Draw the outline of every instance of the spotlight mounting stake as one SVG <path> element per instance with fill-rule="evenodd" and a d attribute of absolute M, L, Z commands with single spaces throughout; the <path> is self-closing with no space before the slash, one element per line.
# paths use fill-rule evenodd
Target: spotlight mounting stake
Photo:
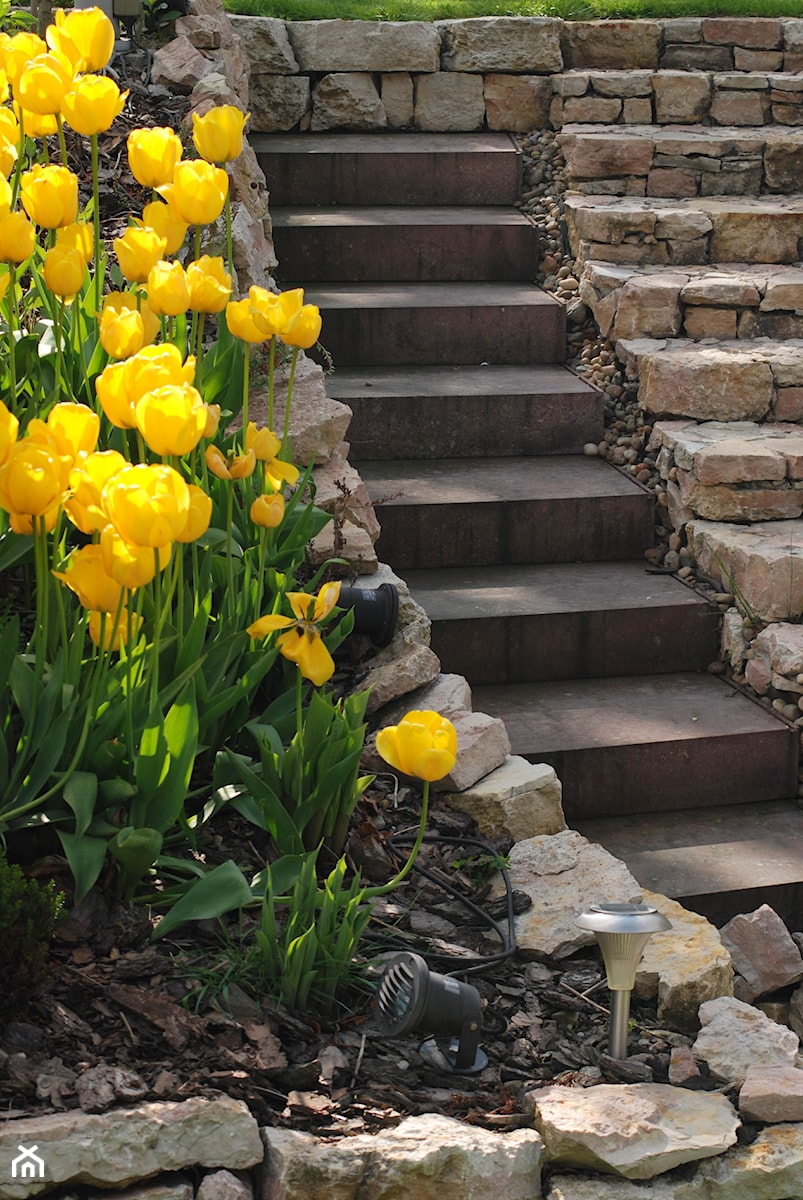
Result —
<path fill-rule="evenodd" d="M 635 982 L 635 974 L 644 949 L 652 933 L 668 930 L 672 925 L 655 907 L 644 903 L 599 902 L 594 904 L 577 918 L 578 925 L 595 933 L 603 956 L 611 998 L 609 1053 L 612 1058 L 623 1059 L 627 1056 L 627 1036 L 631 993 Z"/>

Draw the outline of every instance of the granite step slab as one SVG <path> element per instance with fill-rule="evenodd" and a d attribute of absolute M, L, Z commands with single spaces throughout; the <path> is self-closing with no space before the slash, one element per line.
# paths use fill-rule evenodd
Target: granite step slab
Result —
<path fill-rule="evenodd" d="M 803 928 L 803 810 L 796 799 L 768 801 L 659 812 L 643 812 L 622 817 L 587 818 L 576 821 L 577 830 L 624 862 L 643 888 L 673 898 L 719 927 L 736 915 L 754 911 L 763 904 L 769 904 L 792 930 Z"/>
<path fill-rule="evenodd" d="M 271 208 L 274 242 L 283 276 L 309 282 L 416 281 L 531 281 L 536 277 L 538 261 L 538 234 L 536 226 L 514 207 L 340 207 L 331 208 Z"/>
<path fill-rule="evenodd" d="M 511 753 L 553 766 L 562 782 L 564 810 L 570 826 L 579 820 L 783 799 L 797 795 L 799 731 L 713 674 L 676 674 L 482 686 L 472 690 L 475 709 L 503 719 L 511 741 Z"/>
<path fill-rule="evenodd" d="M 348 431 L 351 461 L 397 458 L 402 451 L 413 449 L 418 458 L 485 457 L 580 453 L 586 443 L 599 443 L 603 435 L 604 395 L 563 366 L 539 365 L 338 368 L 326 381 L 327 395 L 351 407 L 353 415 Z"/>
<path fill-rule="evenodd" d="M 421 283 L 402 282 L 366 284 L 333 283 L 305 288 L 306 301 L 318 305 L 323 317 L 322 343 L 336 367 L 409 364 L 452 365 L 559 363 L 566 359 L 566 309 L 553 297 L 532 284 L 517 282 L 463 283 Z"/>
<path fill-rule="evenodd" d="M 253 135 L 248 138 L 267 180 L 272 207 L 299 205 L 494 205 L 512 204 L 520 194 L 522 166 L 520 153 L 508 133 L 479 132 L 475 133 L 338 133 L 287 135 Z"/>
<path fill-rule="evenodd" d="M 442 670 L 464 676 L 472 686 L 619 675 L 625 664 L 630 672 L 641 674 L 702 670 L 719 656 L 719 611 L 674 577 L 649 572 L 643 559 L 629 562 L 572 563 L 406 571 L 405 579 L 414 597 L 431 619 L 431 647 L 440 659 Z"/>
<path fill-rule="evenodd" d="M 398 571 L 421 568 L 632 559 L 642 554 L 653 538 L 653 495 L 602 460 L 580 456 L 547 456 L 536 458 L 362 461 L 359 472 L 375 504 L 381 529 L 377 552 Z"/>

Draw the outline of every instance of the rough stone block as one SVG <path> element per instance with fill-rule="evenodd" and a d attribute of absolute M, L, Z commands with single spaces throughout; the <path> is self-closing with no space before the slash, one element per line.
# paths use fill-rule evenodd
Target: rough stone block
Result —
<path fill-rule="evenodd" d="M 633 21 L 621 20 L 602 20 L 598 21 L 574 21 L 565 23 L 562 33 L 563 54 L 567 66 L 572 68 L 595 67 L 626 69 L 657 68 L 662 31 L 661 22 L 645 20 Z"/>
<path fill-rule="evenodd" d="M 738 915 L 724 925 L 719 933 L 723 943 L 730 953 L 735 969 L 742 978 L 742 998 L 749 1003 L 771 993 L 799 982 L 803 977 L 803 959 L 785 924 L 773 909 L 764 904 L 752 913 Z"/>
<path fill-rule="evenodd" d="M 750 1067 L 794 1067 L 800 1040 L 792 1030 L 778 1025 L 759 1010 L 733 997 L 711 999 L 700 1006 L 699 1015 L 702 1028 L 695 1041 L 693 1051 L 697 1059 L 707 1062 L 711 1072 L 721 1080 L 741 1086 Z"/>
<path fill-rule="evenodd" d="M 544 127 L 547 123 L 553 95 L 550 80 L 534 75 L 488 74 L 484 80 L 484 96 L 488 128 L 494 130 L 524 131 Z"/>
<path fill-rule="evenodd" d="M 314 132 L 334 129 L 373 130 L 386 128 L 387 118 L 372 75 L 366 72 L 339 72 L 325 75 L 314 89 L 312 95 L 312 115 L 311 128 Z"/>
<path fill-rule="evenodd" d="M 475 819 L 481 836 L 492 838 L 507 833 L 515 842 L 534 836 L 557 833 L 566 828 L 562 805 L 562 788 L 554 769 L 546 764 L 532 764 L 518 756 L 508 756 L 500 766 L 462 792 L 445 794 L 444 799 L 467 813 Z"/>
<path fill-rule="evenodd" d="M 287 22 L 287 31 L 300 70 L 310 72 L 350 72 L 437 71 L 439 66 L 440 36 L 434 25 L 418 21 L 398 22 L 325 19 L 326 20 Z"/>
<path fill-rule="evenodd" d="M 738 92 L 732 91 L 716 93 L 711 103 L 710 114 L 712 121 L 722 126 L 759 126 L 764 124 L 769 114 L 769 97 L 755 92 Z"/>
<path fill-rule="evenodd" d="M 710 77 L 703 72 L 662 70 L 653 76 L 653 83 L 655 102 L 656 122 L 660 124 L 672 124 L 676 123 L 695 124 L 707 117 L 711 101 L 711 90 Z"/>
<path fill-rule="evenodd" d="M 614 337 L 619 338 L 629 338 L 639 336 L 649 336 L 659 338 L 676 336 L 680 328 L 681 318 L 679 295 L 681 289 L 687 281 L 688 275 L 670 272 L 666 274 L 635 276 L 625 282 L 621 290 L 614 328 Z"/>
<path fill-rule="evenodd" d="M 304 119 L 310 108 L 310 81 L 308 77 L 258 74 L 250 75 L 249 83 L 252 112 L 249 128 L 256 132 L 285 132 L 293 129 Z"/>
<path fill-rule="evenodd" d="M 782 25 L 780 20 L 771 18 L 757 18 L 743 19 L 728 17 L 721 18 L 703 18 L 701 27 L 703 39 L 706 43 L 715 44 L 737 45 L 747 48 L 773 49 L 782 45 Z"/>
<path fill-rule="evenodd" d="M 380 90 L 381 100 L 385 111 L 388 127 L 395 129 L 409 128 L 413 124 L 414 108 L 413 81 L 409 72 L 394 72 L 381 75 Z"/>
<path fill-rule="evenodd" d="M 687 337 L 697 340 L 712 338 L 719 340 L 730 340 L 737 336 L 738 327 L 737 312 L 732 309 L 706 307 L 701 305 L 689 308 L 684 314 L 683 331 Z"/>
<path fill-rule="evenodd" d="M 803 1069 L 778 1067 L 774 1068 L 752 1067 L 747 1070 L 739 1095 L 739 1112 L 746 1120 L 764 1123 L 803 1121 Z"/>
<path fill-rule="evenodd" d="M 457 712 L 450 718 L 456 729 L 458 742 L 457 762 L 448 776 L 434 784 L 435 791 L 462 792 L 501 765 L 510 753 L 510 743 L 503 721 L 483 713 L 469 712 Z"/>
<path fill-rule="evenodd" d="M 299 67 L 290 43 L 285 22 L 277 18 L 245 16 L 229 14 L 234 30 L 243 40 L 247 46 L 252 72 L 281 75 L 292 75 L 298 73 Z"/>
<path fill-rule="evenodd" d="M 461 20 L 448 19 L 434 23 L 442 36 L 443 44 L 441 64 L 443 70 L 475 72 L 496 71 L 548 74 L 561 71 L 563 64 L 560 41 L 562 22 L 550 17 L 497 17 L 470 18 Z"/>
<path fill-rule="evenodd" d="M 470 131 L 481 128 L 485 118 L 485 108 L 482 77 L 466 73 L 443 73 L 418 76 L 415 82 L 415 123 L 418 128 L 425 131 L 446 132 Z"/>

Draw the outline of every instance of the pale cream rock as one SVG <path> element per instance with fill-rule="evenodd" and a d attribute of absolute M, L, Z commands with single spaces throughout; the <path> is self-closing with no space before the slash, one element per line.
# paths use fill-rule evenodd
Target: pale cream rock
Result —
<path fill-rule="evenodd" d="M 386 73 L 381 76 L 380 93 L 387 120 L 388 126 L 393 129 L 403 129 L 412 125 L 414 112 L 414 97 L 412 76 L 407 72 L 398 72 Z"/>
<path fill-rule="evenodd" d="M 196 1196 L 196 1200 L 252 1200 L 253 1193 L 250 1184 L 229 1171 L 221 1170 L 206 1175 L 200 1183 Z"/>
<path fill-rule="evenodd" d="M 349 520 L 345 520 L 336 532 L 332 521 L 307 543 L 307 560 L 310 566 L 316 569 L 334 558 L 342 559 L 347 563 L 350 569 L 358 575 L 374 576 L 378 567 L 378 562 L 371 536 L 365 529 Z"/>
<path fill-rule="evenodd" d="M 768 278 L 765 293 L 760 305 L 761 311 L 770 311 L 790 309 L 803 312 L 803 270 L 792 269 L 774 274 Z"/>
<path fill-rule="evenodd" d="M 473 17 L 461 20 L 447 19 L 434 23 L 442 38 L 441 68 L 445 71 L 528 73 L 547 74 L 561 71 L 563 66 L 561 43 L 562 22 L 552 17 Z"/>
<path fill-rule="evenodd" d="M 498 718 L 474 711 L 453 713 L 450 719 L 457 733 L 457 759 L 451 772 L 433 785 L 436 791 L 462 792 L 502 764 L 510 753 L 510 742 L 503 722 Z"/>
<path fill-rule="evenodd" d="M 482 76 L 466 73 L 437 73 L 439 74 L 417 76 L 415 80 L 415 126 L 421 130 L 439 132 L 471 131 L 482 127 L 485 116 L 485 107 Z"/>
<path fill-rule="evenodd" d="M 317 506 L 341 519 L 347 520 L 365 530 L 374 544 L 379 539 L 380 527 L 372 500 L 356 469 L 348 461 L 348 443 L 341 443 L 333 452 L 328 461 L 315 469 L 313 476 L 315 487 L 315 502 Z"/>
<path fill-rule="evenodd" d="M 643 355 L 640 365 L 640 400 L 646 411 L 658 415 L 690 416 L 700 420 L 753 420 L 763 418 L 770 409 L 773 398 L 773 374 L 769 365 L 747 349 L 726 350 L 719 346 L 700 345 L 691 349 L 682 348 Z"/>
<path fill-rule="evenodd" d="M 654 90 L 656 121 L 660 124 L 680 123 L 691 124 L 701 121 L 708 113 L 711 101 L 711 86 L 709 74 L 703 72 L 663 70 L 655 73 L 652 78 L 652 85 Z"/>
<path fill-rule="evenodd" d="M 735 969 L 740 976 L 740 997 L 749 1003 L 803 980 L 803 959 L 783 921 L 771 907 L 765 904 L 751 913 L 738 915 L 725 924 L 720 931 L 722 942 L 729 952 Z"/>
<path fill-rule="evenodd" d="M 723 1081 L 741 1086 L 750 1067 L 794 1067 L 799 1046 L 799 1038 L 792 1030 L 777 1024 L 756 1008 L 733 997 L 721 997 L 704 1002 L 699 1009 L 701 1029 L 692 1048 L 696 1059 L 706 1061 L 712 1074 Z"/>
<path fill-rule="evenodd" d="M 749 1067 L 739 1094 L 739 1112 L 746 1120 L 767 1123 L 794 1121 L 803 1121 L 803 1070 L 784 1067 Z"/>
<path fill-rule="evenodd" d="M 761 277 L 742 275 L 721 274 L 714 271 L 704 271 L 700 276 L 691 277 L 681 290 L 680 299 L 686 305 L 708 305 L 748 307 L 758 305 L 761 298 L 760 287 L 766 277 L 766 273 Z"/>
<path fill-rule="evenodd" d="M 440 674 L 440 663 L 434 652 L 427 646 L 416 642 L 408 643 L 401 637 L 394 640 L 392 646 L 384 649 L 366 663 L 367 670 L 363 686 L 370 691 L 367 709 L 368 713 L 373 713 L 394 701 L 432 682 Z M 371 769 L 385 770 L 387 765 L 377 757 L 372 760 Z"/>
<path fill-rule="evenodd" d="M 324 131 L 331 129 L 369 130 L 384 129 L 387 124 L 387 118 L 372 75 L 366 72 L 335 72 L 325 75 L 312 91 L 312 111 L 311 130 Z"/>
<path fill-rule="evenodd" d="M 504 833 L 516 841 L 539 835 L 554 834 L 567 828 L 562 807 L 562 788 L 554 769 L 546 764 L 532 764 L 522 757 L 509 755 L 500 766 L 460 793 L 446 793 L 443 798 L 476 820 L 480 836 L 494 838 Z"/>
<path fill-rule="evenodd" d="M 398 22 L 328 19 L 324 20 L 287 22 L 287 33 L 300 70 L 307 72 L 386 72 L 399 71 L 430 72 L 437 71 L 439 66 L 440 35 L 433 25 L 418 21 Z"/>
<path fill-rule="evenodd" d="M 198 80 L 218 70 L 214 62 L 199 51 L 186 35 L 175 38 L 154 52 L 151 78 L 152 84 L 161 84 L 176 92 L 190 93 Z"/>
<path fill-rule="evenodd" d="M 293 75 L 298 73 L 299 67 L 290 43 L 285 22 L 277 18 L 248 16 L 230 14 L 229 18 L 235 31 L 247 45 L 252 73 L 265 73 L 277 75 Z"/>
<path fill-rule="evenodd" d="M 252 72 L 249 83 L 252 112 L 249 128 L 255 132 L 278 132 L 289 131 L 303 121 L 310 109 L 311 101 L 310 81 L 308 77 L 276 75 Z"/>
<path fill-rule="evenodd" d="M 324 374 L 321 366 L 301 352 L 297 361 L 290 411 L 289 436 L 293 462 L 303 469 L 311 462 L 321 464 L 327 461 L 343 441 L 352 416 L 350 407 L 326 395 Z M 275 372 L 273 429 L 280 435 L 284 425 L 285 404 L 289 377 L 289 366 L 283 365 Z M 266 389 L 251 396 L 249 419 L 258 424 L 267 424 L 268 412 L 268 397 Z"/>
<path fill-rule="evenodd" d="M 714 577 L 730 578 L 758 618 L 765 621 L 797 619 L 803 610 L 803 523 L 799 520 L 785 520 L 746 525 L 693 520 L 687 528 L 690 548 L 702 571 Z"/>
<path fill-rule="evenodd" d="M 550 81 L 540 76 L 529 75 L 488 74 L 484 78 L 484 97 L 488 128 L 494 130 L 524 131 L 542 127 L 547 123 L 552 94 Z"/>
<path fill-rule="evenodd" d="M 682 320 L 678 294 L 688 278 L 686 274 L 670 273 L 656 275 L 635 275 L 622 285 L 615 321 L 613 336 L 617 338 L 627 338 L 639 336 L 674 337 L 679 331 Z"/>
<path fill-rule="evenodd" d="M 803 672 L 803 626 L 780 621 L 773 623 L 758 633 L 753 644 L 756 653 L 764 656 L 774 672 L 794 678 Z"/>
<path fill-rule="evenodd" d="M 472 698 L 470 686 L 463 676 L 452 674 L 439 674 L 432 682 L 414 691 L 402 699 L 387 706 L 382 710 L 381 719 L 382 726 L 395 725 L 410 711 L 434 711 L 450 719 L 456 711 L 472 711 Z M 447 794 L 444 799 L 450 799 Z"/>

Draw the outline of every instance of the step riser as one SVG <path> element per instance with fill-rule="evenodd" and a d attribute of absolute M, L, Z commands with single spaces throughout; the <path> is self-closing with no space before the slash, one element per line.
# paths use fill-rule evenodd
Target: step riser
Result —
<path fill-rule="evenodd" d="M 472 686 L 481 685 L 616 676 L 626 670 L 630 675 L 702 670 L 719 655 L 719 613 L 686 606 L 658 611 L 647 609 L 618 610 L 605 613 L 569 613 L 432 622 L 431 647 L 440 659 L 442 671 L 464 675 Z"/>
<path fill-rule="evenodd" d="M 545 307 L 479 305 L 452 307 L 322 309 L 323 321 L 322 343 L 337 365 L 368 366 L 381 363 L 386 365 L 427 363 L 433 365 L 479 364 L 484 361 L 497 364 L 537 363 L 563 363 L 566 351 L 564 310 L 557 305 Z"/>
<path fill-rule="evenodd" d="M 603 434 L 603 404 L 601 395 L 586 393 L 536 396 L 411 397 L 367 400 L 355 397 L 337 397 L 352 408 L 353 415 L 348 432 L 351 461 L 398 459 L 400 447 L 408 444 L 411 430 L 416 430 L 416 453 L 420 458 L 483 457 L 581 453 L 585 443 L 601 441 Z"/>
<path fill-rule="evenodd" d="M 297 227 L 282 226 L 280 217 L 274 219 L 274 240 L 283 277 L 312 282 L 407 281 L 411 282 L 504 280 L 529 282 L 536 277 L 538 263 L 538 239 L 535 230 L 527 224 L 499 227 L 484 225 L 425 225 Z"/>
<path fill-rule="evenodd" d="M 512 147 L 510 153 L 456 152 L 405 153 L 403 135 L 394 138 L 393 153 L 344 152 L 336 153 L 278 153 L 260 149 L 264 139 L 254 139 L 258 162 L 266 177 L 272 205 L 279 207 L 295 205 L 360 205 L 433 206 L 502 205 L 511 203 L 520 195 L 522 160 Z"/>
<path fill-rule="evenodd" d="M 797 787 L 797 759 L 796 734 L 780 725 L 778 732 L 751 734 L 748 748 L 743 735 L 645 745 L 541 753 L 533 747 L 513 744 L 511 750 L 533 762 L 545 762 L 554 767 L 562 783 L 564 812 L 570 825 L 573 820 L 690 808 L 767 801 L 795 794 Z M 516 738 L 508 727 L 512 744 Z"/>
<path fill-rule="evenodd" d="M 651 495 L 636 494 L 625 497 L 566 498 L 466 504 L 412 505 L 378 505 L 378 516 L 382 530 L 377 548 L 382 560 L 392 563 L 395 569 L 424 568 L 631 559 L 641 554 L 653 536 L 653 504 Z M 376 502 L 382 499 L 382 494 L 370 489 Z"/>

